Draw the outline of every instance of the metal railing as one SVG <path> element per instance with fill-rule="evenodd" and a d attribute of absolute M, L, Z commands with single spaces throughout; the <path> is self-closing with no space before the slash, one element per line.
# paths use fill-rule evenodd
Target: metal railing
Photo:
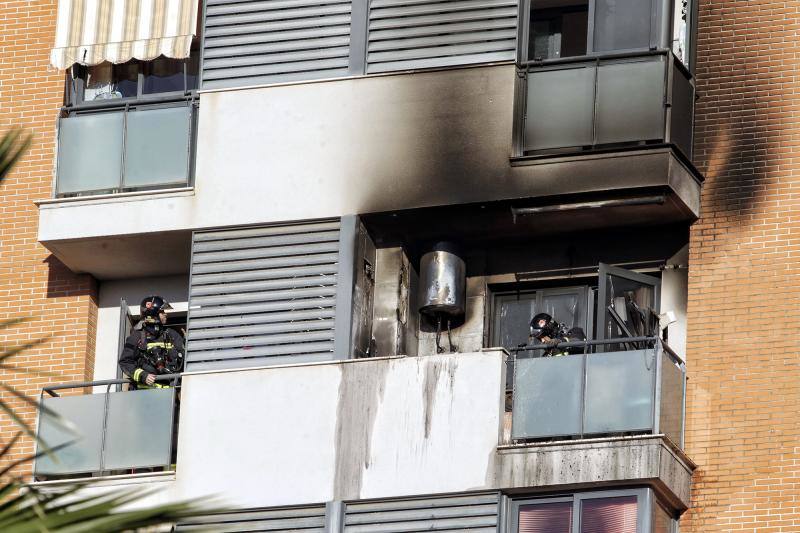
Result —
<path fill-rule="evenodd" d="M 34 468 L 35 479 L 49 479 L 65 477 L 107 475 L 115 473 L 129 473 L 138 469 L 150 471 L 157 469 L 169 470 L 174 461 L 175 438 L 177 426 L 178 391 L 180 387 L 180 373 L 157 376 L 156 382 L 168 385 L 162 388 L 152 388 L 133 390 L 117 390 L 117 386 L 133 383 L 127 379 L 118 379 L 70 383 L 42 388 L 37 429 L 39 440 L 37 457 Z M 82 389 L 89 393 L 61 395 L 59 391 Z M 104 388 L 104 392 L 92 394 L 91 389 Z"/>
<path fill-rule="evenodd" d="M 656 337 L 627 337 L 614 339 L 531 345 L 515 349 L 512 421 L 512 439 L 516 441 L 632 434 L 664 434 L 677 445 L 683 446 L 686 372 L 685 362 Z M 582 353 L 552 357 L 540 357 L 540 352 L 552 349 L 583 349 Z M 593 352 L 593 347 L 602 346 L 612 347 L 610 351 Z"/>

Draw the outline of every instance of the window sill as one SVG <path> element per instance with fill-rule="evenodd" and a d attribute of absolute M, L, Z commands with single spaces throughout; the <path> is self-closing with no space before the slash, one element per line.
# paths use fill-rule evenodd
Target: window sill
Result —
<path fill-rule="evenodd" d="M 194 187 L 190 186 L 188 187 L 177 187 L 166 189 L 152 189 L 148 190 L 106 194 L 101 194 L 90 196 L 82 196 L 62 198 L 54 198 L 35 201 L 34 204 L 41 208 L 53 208 L 65 205 L 88 205 L 131 201 L 150 200 L 156 198 L 194 196 Z"/>
<path fill-rule="evenodd" d="M 106 486 L 115 486 L 174 481 L 176 476 L 176 470 L 169 470 L 169 471 L 103 476 L 90 476 L 78 478 L 42 481 L 33 481 L 30 485 L 43 489 L 47 488 L 51 488 L 55 489 L 64 486 L 71 486 L 77 483 L 84 483 L 89 482 L 93 487 Z"/>

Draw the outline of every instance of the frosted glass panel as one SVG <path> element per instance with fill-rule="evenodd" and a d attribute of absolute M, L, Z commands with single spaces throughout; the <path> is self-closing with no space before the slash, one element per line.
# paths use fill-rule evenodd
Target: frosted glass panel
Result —
<path fill-rule="evenodd" d="M 591 145 L 593 141 L 592 127 L 594 100 L 594 83 L 595 71 L 594 67 L 580 67 L 580 68 L 531 72 L 528 77 L 527 98 L 527 114 L 525 127 L 524 150 L 534 150 Z"/>
<path fill-rule="evenodd" d="M 100 470 L 103 418 L 105 394 L 47 398 L 43 400 L 44 406 L 72 425 L 75 432 L 67 430 L 63 423 L 56 417 L 40 413 L 38 434 L 50 448 L 69 442 L 73 443 L 49 455 L 45 455 L 36 459 L 35 470 L 36 475 L 91 472 Z M 39 445 L 37 450 L 42 451 L 43 447 Z"/>
<path fill-rule="evenodd" d="M 596 137 L 598 144 L 659 139 L 663 139 L 665 130 L 664 81 L 664 59 L 605 64 L 598 68 L 597 95 Z"/>
<path fill-rule="evenodd" d="M 188 173 L 189 136 L 190 130 L 190 107 L 154 109 L 130 112 L 127 118 L 126 158 L 125 163 L 125 187 L 137 187 L 187 182 Z"/>
<path fill-rule="evenodd" d="M 171 461 L 172 431 L 172 410 L 174 389 L 164 389 L 140 390 L 121 393 L 111 393 L 109 400 L 105 461 L 105 470 L 111 470 L 136 467 L 144 467 L 168 465 Z"/>
<path fill-rule="evenodd" d="M 660 411 L 659 432 L 664 434 L 677 445 L 682 446 L 683 416 L 683 410 L 685 383 L 685 376 L 683 371 L 666 351 L 661 352 L 661 388 Z"/>
<path fill-rule="evenodd" d="M 650 430 L 653 426 L 654 379 L 656 371 L 656 351 L 652 349 L 621 352 L 613 352 L 594 354 L 587 357 L 586 397 L 584 420 L 584 432 L 588 434 L 595 433 L 609 433 L 625 431 Z"/>
<path fill-rule="evenodd" d="M 59 129 L 58 166 L 57 192 L 61 194 L 85 191 L 100 191 L 118 188 L 121 180 L 123 133 L 123 112 L 114 112 L 70 117 L 61 119 Z"/>
<path fill-rule="evenodd" d="M 516 439 L 556 436 L 576 435 L 581 433 L 581 404 L 583 400 L 582 388 L 584 355 L 568 355 L 559 357 L 517 359 L 514 389 L 514 400 L 512 420 L 512 437 Z"/>

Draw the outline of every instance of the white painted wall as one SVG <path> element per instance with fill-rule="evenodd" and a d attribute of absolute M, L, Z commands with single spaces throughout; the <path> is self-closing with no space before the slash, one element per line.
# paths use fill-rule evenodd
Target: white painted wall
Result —
<path fill-rule="evenodd" d="M 667 261 L 667 268 L 662 271 L 661 312 L 671 311 L 675 312 L 676 322 L 668 327 L 669 347 L 685 360 L 686 354 L 687 318 L 686 318 L 688 299 L 688 272 L 689 246 L 688 244 Z"/>
<path fill-rule="evenodd" d="M 255 508 L 450 493 L 468 491 L 539 487 L 595 487 L 601 484 L 653 484 L 687 506 L 692 467 L 656 436 L 524 445 L 503 445 L 500 435 L 504 401 L 504 351 L 343 361 L 188 374 L 183 379 L 176 474 L 139 475 L 103 480 L 93 492 L 140 487 L 154 491 L 146 503 L 163 503 L 189 499 L 208 501 L 209 497 L 228 508 Z M 63 486 L 65 482 L 50 482 L 44 486 Z"/>
<path fill-rule="evenodd" d="M 125 298 L 133 314 L 138 315 L 139 302 L 147 295 L 158 294 L 165 298 L 176 311 L 188 311 L 188 276 L 171 276 L 111 281 L 104 281 L 99 284 L 98 319 L 97 325 L 94 380 L 115 379 L 117 375 L 117 365 L 120 335 L 120 299 Z"/>
<path fill-rule="evenodd" d="M 44 242 L 99 237 L 339 216 L 349 214 L 521 196 L 534 185 L 523 176 L 509 181 L 508 174 L 527 174 L 510 166 L 515 66 L 499 65 L 423 73 L 376 76 L 332 81 L 202 93 L 200 99 L 194 191 L 46 203 L 40 206 L 39 240 Z"/>
<path fill-rule="evenodd" d="M 183 384 L 175 497 L 191 497 L 217 493 L 239 506 L 270 506 L 317 503 L 338 499 L 358 499 L 458 491 L 486 486 L 500 432 L 504 371 L 502 352 L 365 360 L 240 371 L 187 375 Z"/>

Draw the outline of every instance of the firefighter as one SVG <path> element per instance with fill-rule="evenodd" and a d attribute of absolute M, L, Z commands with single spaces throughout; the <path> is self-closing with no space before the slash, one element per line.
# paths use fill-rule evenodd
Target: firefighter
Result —
<path fill-rule="evenodd" d="M 548 357 L 559 356 L 571 354 L 583 353 L 584 347 L 557 348 L 555 345 L 565 342 L 585 341 L 586 337 L 584 331 L 579 327 L 575 327 L 568 329 L 564 325 L 557 322 L 548 313 L 539 313 L 533 317 L 530 323 L 530 341 L 536 340 L 541 343 L 553 345 L 543 352 L 541 356 Z"/>
<path fill-rule="evenodd" d="M 119 361 L 119 365 L 123 372 L 133 380 L 135 388 L 165 388 L 169 386 L 156 382 L 156 375 L 182 372 L 184 357 L 184 343 L 182 337 L 172 329 L 165 326 L 167 318 L 166 311 L 172 308 L 161 296 L 154 295 L 143 299 L 140 305 L 141 320 L 140 325 L 126 340 Z"/>

